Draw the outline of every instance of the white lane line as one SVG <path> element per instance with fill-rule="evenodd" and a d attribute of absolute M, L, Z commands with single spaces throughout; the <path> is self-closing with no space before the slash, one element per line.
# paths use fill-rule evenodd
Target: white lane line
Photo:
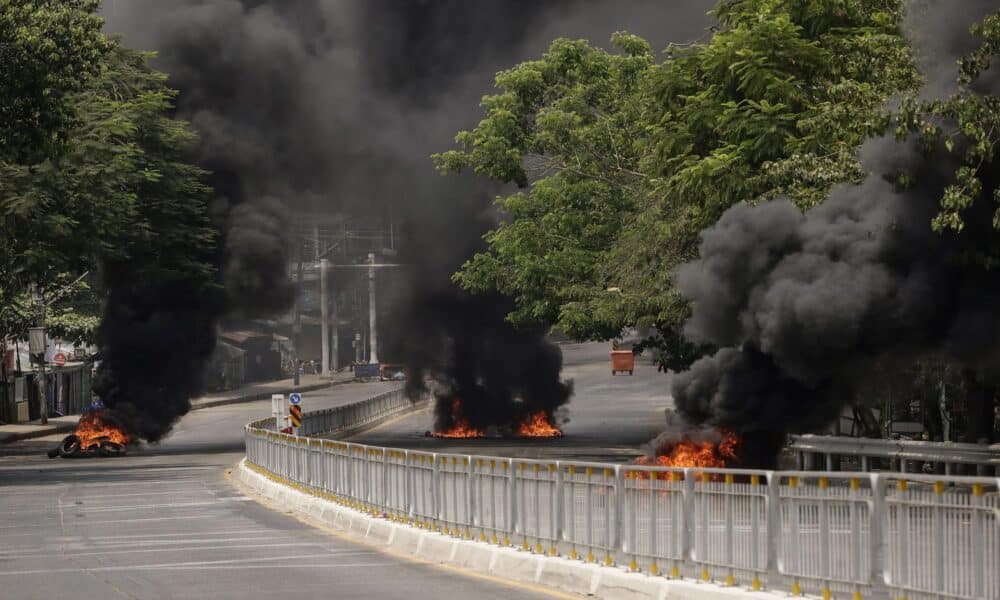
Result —
<path fill-rule="evenodd" d="M 253 544 L 234 544 L 215 546 L 170 547 L 103 551 L 97 548 L 83 548 L 70 547 L 58 553 L 62 556 L 72 556 L 82 553 L 87 556 L 126 555 L 145 553 L 168 552 L 196 552 L 212 550 L 226 550 L 299 547 L 311 547 L 328 548 L 329 544 L 318 542 L 290 542 L 288 543 Z M 32 554 L 25 554 L 9 557 L 13 560 L 52 557 L 56 552 L 56 550 Z M 334 555 L 338 556 L 351 555 L 357 556 L 374 554 L 370 552 L 323 550 L 323 556 Z"/>
<path fill-rule="evenodd" d="M 107 520 L 103 521 L 70 521 L 69 525 L 84 525 L 89 526 L 94 525 L 132 523 L 165 521 L 180 520 L 215 519 L 219 515 L 200 515 L 196 514 L 183 516 L 165 517 L 134 519 Z"/>
<path fill-rule="evenodd" d="M 212 537 L 200 539 L 132 540 L 128 541 L 111 539 L 103 540 L 91 540 L 84 537 L 78 537 L 54 539 L 51 543 L 29 547 L 7 548 L 0 550 L 0 557 L 11 557 L 18 558 L 23 553 L 35 553 L 56 551 L 64 547 L 99 550 L 106 548 L 116 548 L 124 546 L 134 549 L 146 547 L 155 547 L 174 546 L 188 544 L 208 544 L 230 542 L 241 542 L 246 543 L 260 541 L 269 541 L 273 543 L 279 543 L 287 541 L 301 541 L 294 537 L 279 537 L 268 536 L 229 538 Z M 196 532 L 189 532 L 182 535 L 189 536 L 201 536 Z"/>
<path fill-rule="evenodd" d="M 201 487 L 200 489 L 182 490 L 170 490 L 154 492 L 133 493 L 93 495 L 89 496 L 75 496 L 74 499 L 81 501 L 88 501 L 96 499 L 109 498 L 139 497 L 165 495 L 182 495 L 186 493 L 203 495 L 209 491 Z"/>
<path fill-rule="evenodd" d="M 99 572 L 134 571 L 166 569 L 201 568 L 214 566 L 218 568 L 223 565 L 234 565 L 254 563 L 257 568 L 267 566 L 267 563 L 282 562 L 304 559 L 314 560 L 318 557 L 314 554 L 299 554 L 274 557 L 267 557 L 247 559 L 238 559 L 211 561 L 200 561 L 173 563 L 164 563 L 144 565 L 90 567 L 22 570 L 12 571 L 0 571 L 0 576 L 19 576 L 40 574 Z M 337 564 L 338 567 L 359 567 L 367 564 Z M 369 563 L 373 565 L 388 565 L 393 563 Z M 293 563 L 281 566 L 292 567 L 297 566 Z"/>
<path fill-rule="evenodd" d="M 359 568 L 382 567 L 389 567 L 394 566 L 394 563 L 357 563 L 351 564 L 328 563 L 324 564 L 299 564 L 289 565 L 285 568 L 295 569 L 310 568 L 321 568 L 325 569 L 336 568 Z M 168 567 L 161 568 L 156 570 L 175 571 L 216 570 L 258 569 L 261 567 L 255 565 L 244 565 L 242 566 L 214 566 L 192 567 L 180 567 L 176 568 Z"/>
<path fill-rule="evenodd" d="M 255 533 L 259 534 L 262 532 L 261 528 L 251 528 L 247 529 L 228 529 L 211 531 L 179 532 L 151 534 L 118 535 L 98 536 L 86 536 L 91 540 L 121 540 L 126 539 L 149 538 L 177 537 L 195 535 L 201 536 L 222 535 L 231 535 L 245 533 Z"/>
<path fill-rule="evenodd" d="M 210 501 L 175 503 L 169 503 L 115 506 L 89 507 L 85 505 L 65 504 L 59 505 L 58 508 L 63 509 L 73 509 L 89 513 L 111 512 L 133 510 L 140 510 L 162 508 L 179 508 L 194 507 L 215 506 L 229 502 L 243 502 L 252 501 L 252 499 L 243 497 L 237 498 L 223 498 Z"/>
<path fill-rule="evenodd" d="M 252 541 L 262 539 L 279 540 L 274 534 L 265 534 L 261 528 L 245 528 L 205 531 L 198 530 L 183 532 L 157 533 L 147 533 L 124 535 L 116 535 L 94 536 L 85 534 L 72 536 L 47 536 L 42 532 L 37 531 L 18 533 L 4 534 L 4 539 L 33 536 L 39 538 L 42 543 L 79 543 L 88 542 L 96 544 L 116 544 L 127 543 L 133 546 L 142 546 L 147 544 L 166 543 L 212 543 L 222 541 Z M 0 554 L 11 553 L 41 548 L 37 545 L 30 548 L 13 548 L 7 547 L 0 549 Z M 166 540 L 158 538 L 180 538 L 197 536 L 197 540 Z M 258 534 L 236 538 L 227 538 L 219 539 L 218 536 L 230 536 L 240 534 Z M 288 534 L 297 534 L 297 532 L 289 531 Z M 295 536 L 288 539 L 300 539 Z"/>
<path fill-rule="evenodd" d="M 200 532 L 190 532 L 183 534 L 193 539 L 130 540 L 126 541 L 111 539 L 94 540 L 80 539 L 81 543 L 91 542 L 94 548 L 115 547 L 126 545 L 130 548 L 150 547 L 155 546 L 187 544 L 202 544 L 232 542 L 252 542 L 265 540 L 273 542 L 292 541 L 303 541 L 299 538 L 290 536 L 262 535 L 225 538 L 221 537 L 204 537 Z"/>

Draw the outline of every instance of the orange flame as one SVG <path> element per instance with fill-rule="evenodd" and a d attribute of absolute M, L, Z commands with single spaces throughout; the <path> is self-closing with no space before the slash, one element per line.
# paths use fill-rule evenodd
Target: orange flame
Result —
<path fill-rule="evenodd" d="M 685 437 L 679 440 L 666 443 L 658 449 L 656 456 L 652 458 L 644 456 L 637 458 L 633 464 L 649 466 L 711 468 L 722 468 L 736 466 L 739 462 L 738 453 L 740 448 L 741 440 L 740 436 L 734 432 L 726 430 L 721 430 L 722 439 L 717 442 L 707 441 L 695 441 Z M 638 478 L 646 478 L 645 474 L 640 471 L 630 472 L 630 476 Z"/>
<path fill-rule="evenodd" d="M 452 414 L 454 423 L 451 428 L 444 431 L 431 433 L 431 436 L 441 438 L 478 438 L 485 437 L 485 431 L 471 426 L 470 421 L 462 414 L 462 401 L 458 398 L 454 398 L 452 402 Z"/>
<path fill-rule="evenodd" d="M 80 440 L 80 448 L 84 450 L 97 446 L 104 440 L 123 445 L 127 445 L 133 441 L 132 436 L 123 428 L 112 423 L 113 419 L 108 418 L 108 411 L 104 410 L 87 412 L 81 418 L 74 433 Z"/>
<path fill-rule="evenodd" d="M 517 435 L 521 437 L 563 437 L 563 432 L 553 424 L 550 418 L 545 411 L 538 411 L 530 416 L 528 419 L 520 424 L 517 429 Z"/>

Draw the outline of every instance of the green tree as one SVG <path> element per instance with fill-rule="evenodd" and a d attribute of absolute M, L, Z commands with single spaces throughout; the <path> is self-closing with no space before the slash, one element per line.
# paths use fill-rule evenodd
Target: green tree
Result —
<path fill-rule="evenodd" d="M 435 156 L 441 170 L 469 169 L 521 188 L 496 202 L 508 218 L 486 237 L 489 249 L 471 259 L 455 277 L 460 284 L 473 291 L 498 290 L 516 299 L 513 322 L 551 324 L 580 339 L 608 338 L 625 326 L 655 326 L 662 334 L 651 339 L 672 367 L 698 354 L 679 337 L 677 329 L 687 315 L 687 303 L 674 291 L 672 269 L 695 256 L 699 232 L 734 204 L 787 194 L 804 209 L 822 200 L 832 184 L 862 178 L 856 154 L 862 139 L 885 130 L 890 120 L 882 108 L 889 96 L 917 87 L 919 79 L 901 29 L 900 0 L 812 2 L 807 1 L 745 0 L 720 2 L 715 12 L 720 26 L 709 42 L 667 49 L 667 59 L 657 65 L 647 43 L 633 36 L 615 35 L 616 54 L 605 52 L 578 41 L 557 40 L 541 60 L 524 63 L 497 76 L 498 94 L 484 99 L 485 117 L 475 129 L 458 134 L 460 149 Z"/>
<path fill-rule="evenodd" d="M 82 282 L 50 307 L 47 324 L 55 334 L 87 342 L 94 341 L 101 303 L 111 295 L 145 280 L 165 281 L 190 294 L 192 303 L 215 291 L 214 266 L 215 233 L 208 219 L 209 188 L 204 183 L 204 173 L 187 160 L 195 136 L 186 123 L 170 118 L 175 92 L 166 85 L 166 76 L 148 66 L 151 55 L 127 49 L 117 40 L 102 37 L 102 52 L 79 80 L 57 79 L 51 85 L 65 84 L 65 88 L 51 92 L 60 97 L 65 139 L 42 156 L 33 154 L 31 161 L 0 160 L 0 302 L 0 337 L 23 338 L 34 317 L 26 294 L 29 283 L 37 283 L 48 297 L 83 273 L 91 273 L 96 290 Z M 71 2 L 66 4 L 85 15 L 76 21 L 90 23 L 85 14 L 97 6 L 92 2 Z M 4 139 L 0 156 L 18 156 L 12 141 Z M 0 96 L 11 95 L 18 84 L 0 83 Z M 47 34 L 58 40 L 58 31 Z M 37 41 L 45 47 L 51 40 Z"/>
<path fill-rule="evenodd" d="M 947 97 L 929 100 L 921 100 L 913 94 L 905 98 L 895 118 L 896 136 L 902 138 L 916 134 L 924 147 L 942 143 L 948 152 L 956 156 L 960 163 L 954 174 L 954 180 L 945 190 L 940 202 L 941 210 L 932 223 L 935 229 L 961 231 L 965 226 L 965 214 L 977 200 L 991 201 L 1000 206 L 1000 187 L 995 185 L 993 197 L 988 199 L 981 198 L 984 188 L 983 179 L 992 175 L 991 170 L 995 169 L 997 148 L 1000 141 L 1000 97 L 996 92 L 999 87 L 995 84 L 978 85 L 979 80 L 1000 55 L 1000 10 L 981 21 L 970 25 L 970 32 L 980 40 L 978 46 L 960 60 L 956 74 L 956 90 Z M 994 212 L 993 227 L 1000 229 L 1000 207 Z M 991 266 L 996 266 L 1000 257 L 984 257 Z"/>
<path fill-rule="evenodd" d="M 95 13 L 99 0 L 0 0 L 0 162 L 10 161 L 30 164 L 45 159 L 67 141 L 69 129 L 78 117 L 70 101 L 71 96 L 84 88 L 90 78 L 99 74 L 102 59 L 111 49 L 110 40 L 100 32 L 103 22 Z"/>
<path fill-rule="evenodd" d="M 612 38 L 618 54 L 590 47 L 585 41 L 556 40 L 541 60 L 524 63 L 496 77 L 502 93 L 483 99 L 487 115 L 475 130 L 459 133 L 458 141 L 466 151 L 453 151 L 434 156 L 440 168 L 451 171 L 469 168 L 498 180 L 520 186 L 523 190 L 496 200 L 502 211 L 512 217 L 486 236 L 492 251 L 474 256 L 455 277 L 465 288 L 483 293 L 494 289 L 518 299 L 516 311 L 509 317 L 518 325 L 558 322 L 570 334 L 578 337 L 611 336 L 621 328 L 621 319 L 616 314 L 591 314 L 584 320 L 564 309 L 590 297 L 601 284 L 603 256 L 624 225 L 624 217 L 635 210 L 645 177 L 639 165 L 647 132 L 643 113 L 651 103 L 646 96 L 655 67 L 649 45 L 638 37 L 620 34 Z"/>

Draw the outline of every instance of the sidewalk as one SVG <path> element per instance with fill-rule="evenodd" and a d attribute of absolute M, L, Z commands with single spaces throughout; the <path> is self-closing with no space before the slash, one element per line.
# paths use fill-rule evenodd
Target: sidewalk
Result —
<path fill-rule="evenodd" d="M 322 378 L 318 375 L 305 374 L 300 376 L 300 385 L 296 387 L 291 378 L 287 379 L 253 384 L 232 390 L 210 394 L 191 400 L 191 411 L 223 405 L 267 399 L 273 394 L 287 394 L 295 391 L 306 392 L 353 381 L 353 374 L 348 371 L 333 374 L 331 378 Z M 21 424 L 10 424 L 0 425 L 0 444 L 61 433 L 67 433 L 75 429 L 80 415 L 68 415 L 60 417 L 51 417 L 47 425 L 42 425 L 37 421 Z"/>

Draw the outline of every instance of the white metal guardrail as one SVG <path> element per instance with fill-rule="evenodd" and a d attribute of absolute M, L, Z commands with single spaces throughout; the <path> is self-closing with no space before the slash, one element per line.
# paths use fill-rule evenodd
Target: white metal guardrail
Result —
<path fill-rule="evenodd" d="M 823 595 L 850 594 L 855 598 L 891 595 L 897 598 L 1000 599 L 1000 480 L 993 478 L 833 472 L 791 472 L 721 469 L 677 469 L 597 463 L 527 460 L 394 449 L 276 433 L 271 418 L 246 426 L 247 460 L 268 472 L 325 497 L 369 513 L 449 535 L 587 561 L 623 565 L 657 575 L 700 578 L 725 584 Z M 398 390 L 356 404 L 304 415 L 303 429 L 315 433 L 350 430 L 412 406 Z"/>
<path fill-rule="evenodd" d="M 835 469 L 840 457 L 855 457 L 858 461 L 858 469 L 867 472 L 873 470 L 880 461 L 889 469 L 906 473 L 922 470 L 925 465 L 934 473 L 952 475 L 962 466 L 970 466 L 980 475 L 986 476 L 1000 474 L 1000 444 L 984 445 L 976 444 L 911 440 L 892 440 L 816 435 L 797 435 L 790 438 L 789 449 L 796 453 L 798 466 L 801 470 L 830 470 Z"/>

